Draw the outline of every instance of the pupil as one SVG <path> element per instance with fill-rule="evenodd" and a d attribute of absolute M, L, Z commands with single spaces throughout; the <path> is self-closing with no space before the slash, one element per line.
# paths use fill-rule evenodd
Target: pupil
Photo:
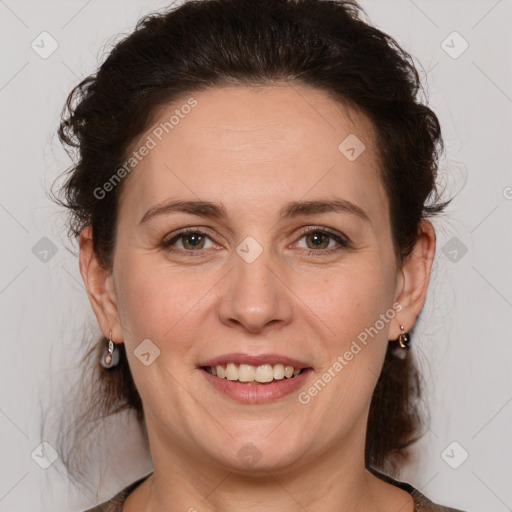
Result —
<path fill-rule="evenodd" d="M 311 237 L 313 241 L 313 244 L 316 248 L 324 243 L 322 240 L 326 235 L 322 233 L 317 233 L 319 232 L 312 234 Z"/>
<path fill-rule="evenodd" d="M 186 240 L 187 244 L 194 246 L 194 247 L 198 245 L 201 241 L 202 236 L 198 234 L 189 234 L 188 236 L 187 234 Z M 194 240 L 190 243 L 191 238 L 192 239 L 195 239 L 195 242 Z"/>

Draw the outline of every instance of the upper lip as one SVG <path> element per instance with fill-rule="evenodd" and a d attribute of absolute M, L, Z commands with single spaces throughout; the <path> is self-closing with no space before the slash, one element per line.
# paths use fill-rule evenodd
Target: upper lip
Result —
<path fill-rule="evenodd" d="M 302 361 L 279 354 L 264 354 L 252 355 L 244 353 L 232 353 L 230 354 L 223 354 L 208 360 L 198 365 L 201 367 L 214 367 L 218 365 L 223 365 L 229 363 L 242 364 L 246 364 L 254 366 L 258 366 L 264 364 L 280 364 L 292 366 L 296 369 L 303 369 L 311 367 L 308 364 Z"/>

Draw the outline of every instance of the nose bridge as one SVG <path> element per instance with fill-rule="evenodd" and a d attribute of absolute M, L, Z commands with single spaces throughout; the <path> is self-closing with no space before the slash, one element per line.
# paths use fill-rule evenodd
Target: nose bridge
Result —
<path fill-rule="evenodd" d="M 232 257 L 234 267 L 229 275 L 219 309 L 219 317 L 224 324 L 241 326 L 252 332 L 257 332 L 265 328 L 268 323 L 287 323 L 291 316 L 291 307 L 289 294 L 286 293 L 286 288 L 276 274 L 280 265 L 269 247 L 263 247 L 253 237 L 248 237 L 240 243 Z"/>

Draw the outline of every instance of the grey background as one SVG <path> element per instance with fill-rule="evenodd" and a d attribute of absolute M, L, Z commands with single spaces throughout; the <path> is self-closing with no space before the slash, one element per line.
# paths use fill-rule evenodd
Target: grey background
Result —
<path fill-rule="evenodd" d="M 416 57 L 425 80 L 431 105 L 441 118 L 447 153 L 441 164 L 441 176 L 449 195 L 458 194 L 444 218 L 435 222 L 438 244 L 433 279 L 413 349 L 424 376 L 426 387 L 425 400 L 431 412 L 428 434 L 416 446 L 417 461 L 403 470 L 402 477 L 437 502 L 472 512 L 512 511 L 510 476 L 512 406 L 511 345 L 512 281 L 512 174 L 511 170 L 512 98 L 511 42 L 512 0 L 435 1 L 431 0 L 368 0 L 361 2 L 373 23 L 394 37 Z M 56 415 L 59 393 L 71 388 L 78 372 L 71 366 L 77 362 L 83 333 L 99 334 L 81 280 L 76 259 L 63 230 L 64 217 L 44 192 L 69 163 L 55 136 L 60 110 L 69 91 L 81 78 L 94 71 L 102 49 L 116 34 L 129 32 L 142 15 L 170 4 L 162 1 L 32 1 L 0 0 L 0 136 L 1 158 L 0 217 L 1 235 L 0 308 L 2 335 L 0 365 L 0 512 L 83 510 L 104 499 L 147 472 L 148 462 L 136 441 L 120 460 L 130 457 L 128 464 L 111 462 L 97 497 L 73 487 L 57 461 L 44 470 L 36 461 L 41 441 L 52 443 L 52 428 L 41 437 L 41 408 Z M 43 52 L 40 33 L 46 30 L 59 46 L 49 57 L 43 58 L 30 46 L 34 40 Z M 51 39 L 45 39 L 44 49 L 51 49 Z"/>

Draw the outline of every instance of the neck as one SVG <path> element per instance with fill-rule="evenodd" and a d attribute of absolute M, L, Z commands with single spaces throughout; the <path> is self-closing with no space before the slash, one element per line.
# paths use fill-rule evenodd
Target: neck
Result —
<path fill-rule="evenodd" d="M 253 512 L 297 512 L 307 510 L 321 510 L 325 512 L 382 512 L 399 503 L 403 506 L 412 500 L 404 491 L 383 482 L 364 468 L 364 442 L 343 444 L 352 447 L 348 450 L 331 449 L 313 458 L 301 457 L 301 464 L 275 471 L 260 470 L 257 474 L 249 471 L 231 470 L 207 463 L 203 460 L 195 460 L 189 453 L 180 453 L 180 448 L 176 447 L 164 458 L 154 457 L 154 474 L 143 484 L 147 484 L 136 509 L 152 512 L 171 509 L 192 512 L 237 512 L 241 510 Z M 401 508 L 406 512 L 413 509 L 411 505 L 407 508 Z M 157 450 L 152 453 L 164 453 Z"/>

